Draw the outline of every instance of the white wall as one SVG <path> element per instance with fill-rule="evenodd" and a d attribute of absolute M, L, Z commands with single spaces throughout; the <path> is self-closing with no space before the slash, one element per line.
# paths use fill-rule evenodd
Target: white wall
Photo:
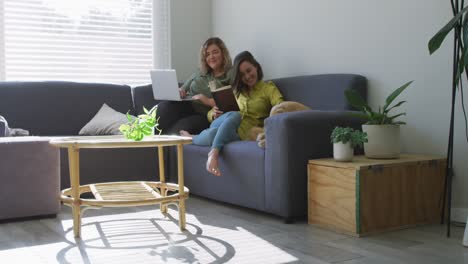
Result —
<path fill-rule="evenodd" d="M 429 56 L 426 42 L 450 19 L 450 1 L 430 0 L 355 0 L 351 1 L 337 0 L 214 0 L 213 5 L 213 33 L 221 37 L 225 41 L 233 56 L 243 50 L 250 49 L 263 66 L 266 78 L 272 78 L 305 74 L 336 73 L 355 73 L 365 75 L 369 81 L 369 101 L 372 106 L 382 104 L 389 93 L 409 80 L 415 80 L 414 84 L 402 94 L 399 99 L 408 101 L 401 110 L 406 112 L 407 116 L 403 118 L 408 124 L 402 128 L 403 152 L 446 155 L 448 136 L 450 109 L 451 57 L 451 43 L 447 41 L 435 55 Z M 464 122 L 459 104 L 456 109 L 456 125 L 454 167 L 456 175 L 454 181 L 453 207 L 468 209 L 468 144 L 464 136 Z M 465 93 L 465 100 L 468 107 L 468 89 Z M 465 222 L 466 215 L 455 220 Z"/>
<path fill-rule="evenodd" d="M 206 39 L 212 36 L 212 9 L 211 0 L 171 0 L 171 59 L 173 68 L 177 70 L 178 80 L 182 81 L 188 78 L 198 67 L 198 57 L 200 48 Z"/>

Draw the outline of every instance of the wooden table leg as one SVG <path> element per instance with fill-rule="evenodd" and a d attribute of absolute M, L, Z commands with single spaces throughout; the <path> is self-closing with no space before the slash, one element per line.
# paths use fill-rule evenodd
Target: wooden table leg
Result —
<path fill-rule="evenodd" d="M 183 152 L 183 145 L 178 143 L 177 147 L 178 169 L 178 176 L 179 198 L 179 226 L 181 231 L 185 230 L 186 222 L 185 212 L 184 183 L 184 173 Z"/>
<path fill-rule="evenodd" d="M 81 204 L 79 188 L 80 186 L 79 158 L 79 149 L 74 147 L 69 147 L 68 150 L 69 166 L 71 189 L 71 195 L 73 199 L 72 207 L 74 236 L 78 239 L 81 235 L 81 212 L 80 208 Z"/>
<path fill-rule="evenodd" d="M 163 146 L 159 146 L 158 149 L 159 169 L 160 181 L 162 184 L 163 185 L 166 183 L 165 176 L 164 157 L 163 154 L 164 156 Z M 166 214 L 167 212 L 167 205 L 163 203 L 161 203 L 160 206 L 161 213 Z M 160 188 L 161 196 L 166 196 L 167 192 L 167 190 L 164 186 Z"/>

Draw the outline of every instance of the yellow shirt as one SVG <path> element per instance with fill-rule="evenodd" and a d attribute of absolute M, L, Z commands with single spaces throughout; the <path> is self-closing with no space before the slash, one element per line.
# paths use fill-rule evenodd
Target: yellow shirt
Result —
<path fill-rule="evenodd" d="M 272 107 L 284 101 L 283 97 L 279 90 L 273 82 L 269 81 L 267 82 L 259 81 L 253 88 L 240 94 L 236 99 L 239 106 L 242 119 L 239 127 L 237 131 L 242 141 L 248 139 L 248 135 L 251 128 L 256 126 L 263 127 L 264 125 L 264 119 L 268 117 Z M 212 111 L 208 112 L 208 118 L 211 123 Z"/>

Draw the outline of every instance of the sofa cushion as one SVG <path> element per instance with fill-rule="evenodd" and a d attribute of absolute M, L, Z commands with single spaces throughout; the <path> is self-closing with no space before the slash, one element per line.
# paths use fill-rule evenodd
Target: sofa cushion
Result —
<path fill-rule="evenodd" d="M 265 161 L 264 149 L 258 147 L 255 141 L 236 141 L 225 145 L 220 155 L 219 163 L 222 176 L 218 177 L 206 171 L 206 166 L 207 155 L 210 150 L 208 146 L 184 145 L 184 165 L 185 185 L 189 188 L 190 193 L 219 201 L 225 202 L 259 210 L 265 210 L 265 182 L 264 159 Z M 176 161 L 176 151 L 173 151 L 170 162 Z M 171 178 L 171 182 L 177 179 Z M 172 164 L 174 168 L 176 164 Z"/>
<path fill-rule="evenodd" d="M 93 118 L 79 131 L 79 135 L 117 135 L 122 134 L 119 129 L 120 125 L 124 124 L 128 122 L 128 120 L 125 114 L 118 112 L 110 107 L 104 103 L 102 106 Z"/>

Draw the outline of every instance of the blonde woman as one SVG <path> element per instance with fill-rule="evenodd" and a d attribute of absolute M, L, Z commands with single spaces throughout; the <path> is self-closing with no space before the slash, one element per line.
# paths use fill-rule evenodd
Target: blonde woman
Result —
<path fill-rule="evenodd" d="M 231 75 L 230 71 L 232 64 L 230 54 L 223 41 L 216 36 L 205 41 L 200 50 L 200 59 L 199 68 L 179 89 L 181 97 L 191 97 L 197 100 L 186 102 L 164 101 L 158 104 L 159 127 L 162 129 L 162 134 L 176 134 L 181 130 L 185 130 L 191 133 L 196 134 L 200 133 L 203 129 L 208 128 L 210 124 L 207 118 L 207 113 L 215 104 L 208 86 L 209 82 L 214 82 L 218 88 L 230 84 L 231 80 Z"/>

